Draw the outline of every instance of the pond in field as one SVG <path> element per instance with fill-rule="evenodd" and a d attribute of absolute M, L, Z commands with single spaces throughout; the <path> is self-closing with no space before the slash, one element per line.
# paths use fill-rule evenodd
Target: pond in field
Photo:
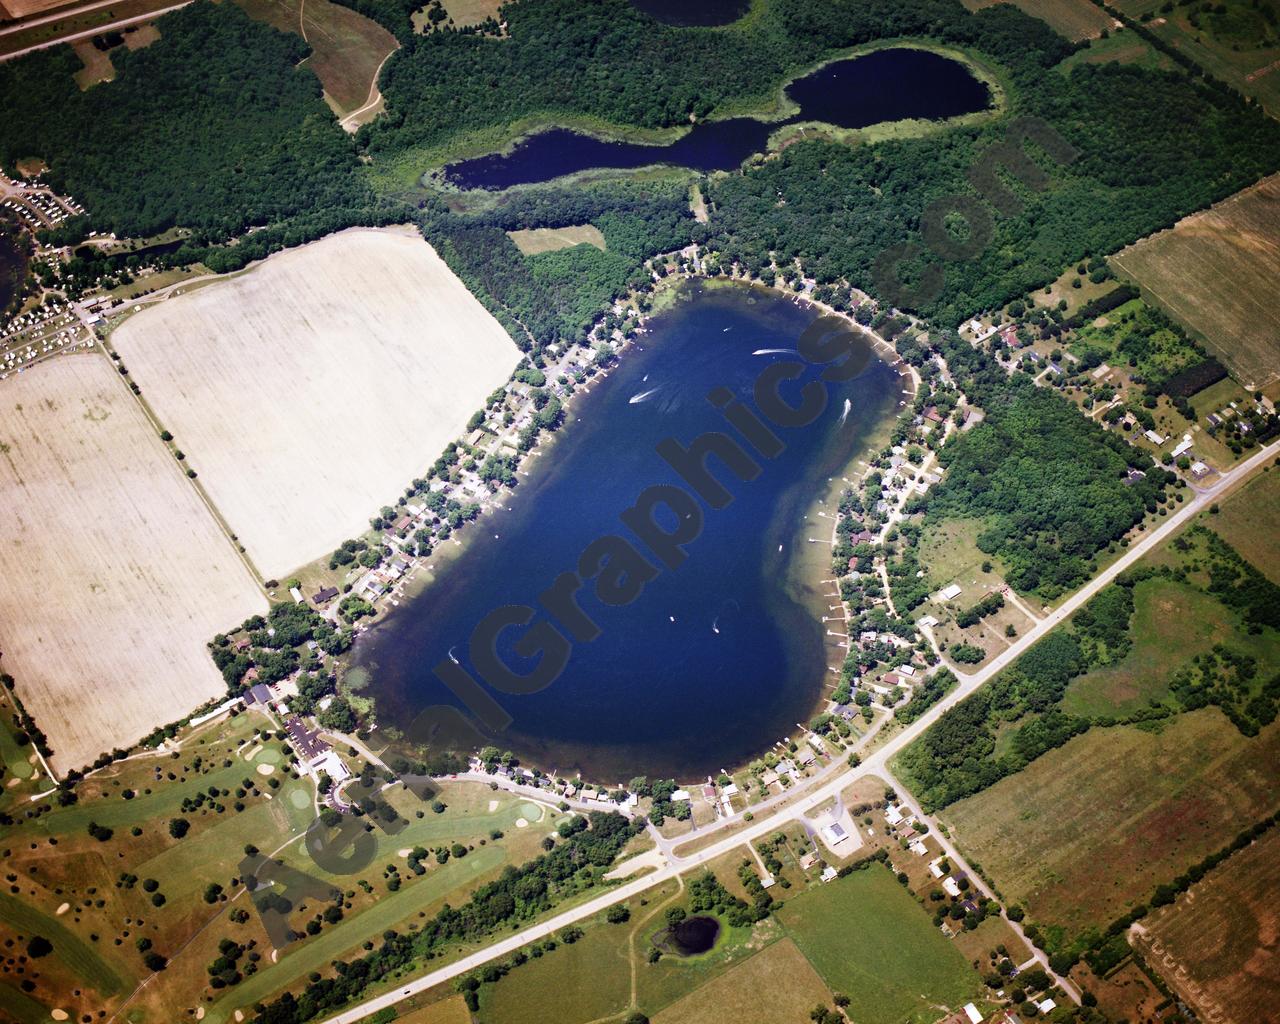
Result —
<path fill-rule="evenodd" d="M 631 0 L 633 7 L 664 23 L 681 26 L 718 26 L 732 23 L 744 15 L 750 6 L 750 0 Z"/>
<path fill-rule="evenodd" d="M 720 931 L 720 925 L 717 918 L 699 915 L 685 918 L 673 926 L 663 929 L 654 939 L 654 944 L 660 949 L 685 957 L 701 954 L 712 949 Z"/>
<path fill-rule="evenodd" d="M 796 341 L 817 316 L 781 293 L 742 286 L 685 285 L 675 306 L 657 316 L 609 376 L 575 399 L 553 444 L 536 458 L 503 509 L 469 527 L 469 539 L 420 595 L 403 602 L 358 641 L 353 655 L 383 725 L 404 728 L 429 706 L 459 703 L 440 677 L 456 679 L 463 669 L 512 718 L 506 730 L 482 739 L 543 767 L 612 783 L 640 774 L 691 779 L 745 762 L 808 719 L 823 691 L 829 663 L 843 653 L 828 649 L 829 569 L 833 520 L 820 515 L 819 499 L 832 511 L 842 474 L 897 409 L 902 386 L 897 371 L 876 359 L 858 334 L 856 356 L 866 367 L 849 381 L 824 383 L 827 404 L 812 425 L 776 431 L 786 450 L 759 462 L 759 476 L 742 481 L 712 456 L 709 466 L 733 496 L 725 508 L 704 510 L 701 533 L 683 548 L 687 560 L 671 569 L 620 518 L 653 485 L 689 486 L 655 448 L 667 438 L 686 447 L 706 431 L 734 433 L 707 394 L 718 388 L 754 406 L 756 378 L 771 365 L 790 362 L 804 375 L 782 387 L 789 402 L 821 370 L 798 359 Z M 548 653 L 570 649 L 562 673 L 546 688 L 522 694 L 480 683 L 491 648 L 469 640 L 482 618 L 511 605 L 533 608 L 533 621 L 498 634 L 497 655 L 519 673 L 532 672 L 540 653 L 523 643 L 537 636 Z M 630 539 L 655 568 L 630 602 L 598 593 L 584 551 L 594 540 L 610 536 Z M 572 570 L 588 579 L 576 599 L 600 632 L 594 640 L 579 639 L 571 612 L 548 613 L 544 596 L 561 574 Z M 654 516 L 664 529 L 682 529 L 682 514 L 660 506 Z"/>
<path fill-rule="evenodd" d="M 561 128 L 551 128 L 518 142 L 509 152 L 491 154 L 450 164 L 443 169 L 447 180 L 464 189 L 503 189 L 516 185 L 546 181 L 583 170 L 599 168 L 627 169 L 665 163 L 705 172 L 736 169 L 748 157 L 765 149 L 770 135 L 784 124 L 819 121 L 848 129 L 907 119 L 941 119 L 988 109 L 992 100 L 987 86 L 958 61 L 924 50 L 896 46 L 827 65 L 791 83 L 785 90 L 800 111 L 786 120 L 772 122 L 746 117 L 703 122 L 669 145 L 649 145 L 608 141 Z"/>

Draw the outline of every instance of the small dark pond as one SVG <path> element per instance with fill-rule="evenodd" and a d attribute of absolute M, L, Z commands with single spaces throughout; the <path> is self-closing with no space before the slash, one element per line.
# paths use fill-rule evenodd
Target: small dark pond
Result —
<path fill-rule="evenodd" d="M 673 927 L 665 929 L 656 937 L 655 942 L 660 948 L 681 956 L 691 956 L 707 952 L 713 947 L 720 931 L 720 925 L 716 918 L 706 916 L 695 916 L 686 918 Z"/>
<path fill-rule="evenodd" d="M 744 15 L 750 6 L 750 0 L 631 0 L 633 7 L 666 24 L 692 27 L 719 26 L 732 23 Z"/>
<path fill-rule="evenodd" d="M 663 146 L 607 141 L 558 127 L 528 137 L 506 154 L 491 154 L 450 164 L 444 168 L 445 178 L 461 188 L 501 190 L 515 185 L 541 182 L 592 168 L 630 169 L 657 164 L 677 165 L 704 172 L 735 169 L 752 154 L 763 151 L 771 133 L 787 123 L 821 121 L 847 129 L 906 119 L 942 119 L 983 110 L 991 106 L 990 90 L 961 63 L 929 51 L 901 47 L 879 50 L 857 58 L 834 62 L 788 85 L 786 92 L 801 109 L 791 119 L 772 122 L 747 117 L 699 123 L 677 141 Z"/>

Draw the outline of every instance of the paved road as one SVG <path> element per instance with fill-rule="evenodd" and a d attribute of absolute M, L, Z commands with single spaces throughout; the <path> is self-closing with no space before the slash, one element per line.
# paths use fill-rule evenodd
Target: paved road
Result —
<path fill-rule="evenodd" d="M 34 51 L 83 40 L 151 21 L 160 16 L 188 5 L 192 0 L 183 1 L 141 14 L 115 20 L 88 29 L 58 35 L 18 50 L 0 54 L 0 63 L 18 58 Z M 68 13 L 75 14 L 109 5 L 115 0 L 107 0 L 107 3 L 94 4 L 68 11 L 54 17 L 0 29 L 0 37 L 48 20 L 59 20 L 67 17 Z"/>
<path fill-rule="evenodd" d="M 834 773 L 839 764 L 828 766 L 801 794 L 787 794 L 788 804 L 776 813 L 766 813 L 765 804 L 752 807 L 753 821 L 746 823 L 741 813 L 722 820 L 711 832 L 737 825 L 743 827 L 698 851 L 680 857 L 672 851 L 664 868 L 623 885 L 537 925 L 500 940 L 445 967 L 439 968 L 328 1019 L 324 1024 L 352 1024 L 407 997 L 446 982 L 600 912 L 612 904 L 628 900 L 686 871 L 714 860 L 738 846 L 758 839 L 838 794 L 849 785 L 866 776 L 892 777 L 888 767 L 891 759 L 932 725 L 942 714 L 1006 668 L 1053 628 L 1062 623 L 1108 584 L 1252 474 L 1280 455 L 1280 440 L 1259 451 L 1189 500 L 1127 549 L 1120 558 L 980 670 L 970 674 L 957 674 L 961 682 L 953 691 L 911 725 L 898 732 L 858 766 Z M 964 860 L 952 848 L 951 853 L 959 864 Z M 1077 997 L 1073 985 L 1063 989 Z"/>

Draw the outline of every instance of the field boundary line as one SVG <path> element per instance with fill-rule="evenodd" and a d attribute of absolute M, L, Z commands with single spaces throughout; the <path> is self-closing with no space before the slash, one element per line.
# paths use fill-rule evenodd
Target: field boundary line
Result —
<path fill-rule="evenodd" d="M 265 579 L 236 539 L 229 523 L 217 508 L 197 478 L 188 477 L 183 473 L 184 481 L 193 488 L 219 528 L 248 572 L 256 587 L 265 592 Z M 154 430 L 158 440 L 163 429 L 157 417 L 141 394 L 136 394 L 131 387 L 126 386 L 129 395 L 135 401 Z M 117 367 L 116 360 L 112 358 L 103 341 L 95 336 L 98 350 L 111 366 Z M 126 383 L 123 374 L 115 373 L 122 383 Z M 161 441 L 168 455 L 168 442 Z"/>

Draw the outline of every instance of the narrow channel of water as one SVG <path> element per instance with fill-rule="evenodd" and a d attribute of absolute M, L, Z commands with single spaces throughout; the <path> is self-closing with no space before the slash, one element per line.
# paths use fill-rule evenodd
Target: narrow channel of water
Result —
<path fill-rule="evenodd" d="M 521 141 L 508 153 L 494 153 L 445 166 L 445 179 L 464 189 L 505 189 L 515 185 L 542 182 L 588 169 L 605 168 L 626 169 L 665 163 L 705 172 L 735 169 L 752 154 L 763 151 L 771 134 L 784 124 L 817 120 L 848 129 L 907 119 L 943 119 L 987 109 L 991 103 L 990 91 L 964 64 L 930 51 L 897 46 L 829 64 L 788 85 L 787 94 L 801 109 L 785 121 L 770 122 L 748 117 L 703 122 L 669 145 L 646 145 L 607 141 L 561 128 L 548 129 Z"/>
<path fill-rule="evenodd" d="M 493 742 L 545 768 L 623 782 L 636 774 L 689 779 L 732 767 L 759 754 L 811 714 L 828 676 L 824 595 L 833 520 L 807 515 L 897 407 L 901 385 L 896 371 L 874 358 L 857 380 L 828 384 L 829 402 L 814 426 L 780 432 L 787 448 L 748 483 L 722 473 L 734 497 L 726 508 L 707 512 L 702 534 L 687 546 L 687 562 L 657 575 L 632 604 L 610 608 L 584 589 L 580 604 L 603 631 L 593 642 L 575 643 L 566 670 L 549 688 L 523 697 L 489 691 L 514 720 Z M 706 393 L 721 386 L 751 404 L 755 379 L 770 363 L 796 359 L 796 340 L 817 315 L 777 292 L 743 286 L 717 287 L 685 285 L 682 301 L 650 322 L 651 333 L 625 354 L 615 372 L 574 405 L 551 450 L 535 459 L 508 506 L 471 527 L 467 545 L 422 594 L 404 603 L 356 644 L 355 664 L 367 677 L 382 723 L 402 727 L 429 705 L 456 702 L 432 671 L 448 658 L 474 671 L 467 641 L 478 622 L 501 605 L 534 605 L 561 572 L 574 569 L 587 543 L 607 534 L 629 535 L 618 516 L 651 484 L 685 484 L 654 449 L 666 437 L 686 445 L 705 431 L 729 429 Z M 529 667 L 513 650 L 525 628 L 508 629 L 498 650 L 512 666 Z"/>

